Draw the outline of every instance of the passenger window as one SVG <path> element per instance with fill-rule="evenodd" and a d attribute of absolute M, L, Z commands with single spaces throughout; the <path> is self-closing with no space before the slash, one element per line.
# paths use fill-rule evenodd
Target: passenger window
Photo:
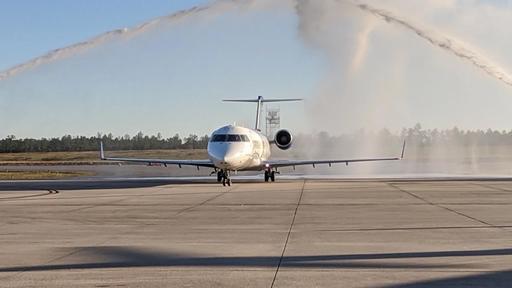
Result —
<path fill-rule="evenodd" d="M 240 135 L 243 142 L 250 142 L 250 141 L 247 135 Z"/>

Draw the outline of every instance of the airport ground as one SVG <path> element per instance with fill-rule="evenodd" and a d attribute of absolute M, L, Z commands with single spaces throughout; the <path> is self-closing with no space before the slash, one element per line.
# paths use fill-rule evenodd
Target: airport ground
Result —
<path fill-rule="evenodd" d="M 363 180 L 331 180 L 297 179 L 265 184 L 259 179 L 238 179 L 232 187 L 226 188 L 208 180 L 196 181 L 162 177 L 130 179 L 93 179 L 62 181 L 0 182 L 0 287 L 510 287 L 512 280 L 512 182 L 505 179 L 467 179 L 463 181 L 367 179 Z"/>

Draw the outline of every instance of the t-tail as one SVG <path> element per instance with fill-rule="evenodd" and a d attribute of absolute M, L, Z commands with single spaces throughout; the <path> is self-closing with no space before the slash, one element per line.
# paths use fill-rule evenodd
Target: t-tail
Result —
<path fill-rule="evenodd" d="M 264 99 L 263 96 L 258 96 L 258 98 L 256 99 L 232 99 L 222 100 L 225 102 L 242 102 L 257 103 L 256 117 L 255 126 L 255 130 L 260 131 L 260 120 L 261 108 L 263 103 L 280 102 L 281 102 L 302 101 L 303 99 L 294 98 L 288 99 Z"/>

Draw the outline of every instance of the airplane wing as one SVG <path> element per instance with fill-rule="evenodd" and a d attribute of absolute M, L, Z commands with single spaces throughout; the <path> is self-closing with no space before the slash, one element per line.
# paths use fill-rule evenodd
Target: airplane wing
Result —
<path fill-rule="evenodd" d="M 151 159 L 129 158 L 105 157 L 103 146 L 103 142 L 100 142 L 100 159 L 103 160 L 111 161 L 132 162 L 136 163 L 157 164 L 161 164 L 165 166 L 170 165 L 176 165 L 181 168 L 182 165 L 187 166 L 203 167 L 214 168 L 214 164 L 208 159 L 204 160 L 179 160 L 157 159 Z"/>
<path fill-rule="evenodd" d="M 307 165 L 312 165 L 314 168 L 316 164 L 317 165 L 326 164 L 330 166 L 337 163 L 345 163 L 347 166 L 349 163 L 360 162 L 364 162 L 387 161 L 394 161 L 403 159 L 404 154 L 405 150 L 405 141 L 402 147 L 401 155 L 399 157 L 379 158 L 372 158 L 350 159 L 344 159 L 322 160 L 268 160 L 263 163 L 267 167 L 271 167 L 275 168 L 284 167 Z"/>

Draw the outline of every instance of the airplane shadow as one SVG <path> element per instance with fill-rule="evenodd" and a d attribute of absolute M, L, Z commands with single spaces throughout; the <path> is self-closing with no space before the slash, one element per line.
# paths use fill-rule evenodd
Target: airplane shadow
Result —
<path fill-rule="evenodd" d="M 506 270 L 504 271 L 498 271 L 487 273 L 473 274 L 465 276 L 441 278 L 443 279 L 417 281 L 417 282 L 398 284 L 385 286 L 381 286 L 381 288 L 428 288 L 432 287 L 441 288 L 439 287 L 448 288 L 464 288 L 468 287 L 489 288 L 507 288 L 512 286 L 512 270 Z"/>
<path fill-rule="evenodd" d="M 70 180 L 43 180 L 21 181 L 0 181 L 0 191 L 14 191 L 69 190 L 86 190 L 109 189 L 117 189 L 140 188 L 154 187 L 166 185 L 202 184 L 207 185 L 222 185 L 218 183 L 214 177 L 170 177 L 166 178 L 162 177 L 160 178 L 147 178 L 105 179 Z M 252 179 L 234 179 L 234 184 L 245 183 L 264 183 L 261 179 L 256 177 Z M 280 182 L 289 182 L 292 180 L 284 180 Z"/>
<path fill-rule="evenodd" d="M 134 247 L 114 246 L 102 246 L 100 247 L 87 247 L 63 248 L 65 252 L 74 251 L 73 258 L 75 263 L 63 263 L 28 266 L 0 267 L 0 272 L 53 271 L 79 269 L 91 269 L 153 267 L 196 267 L 276 268 L 281 257 L 277 256 L 247 256 L 205 257 L 157 251 Z M 472 264 L 433 264 L 423 263 L 426 258 L 495 256 L 512 256 L 512 249 L 492 249 L 489 250 L 451 251 L 388 253 L 366 254 L 316 255 L 310 256 L 284 256 L 280 267 L 286 268 L 353 269 L 441 269 L 445 268 L 456 269 L 479 268 Z M 449 278 L 387 286 L 383 287 L 409 288 L 426 287 L 509 287 L 512 282 L 512 271 L 498 271 L 489 273 Z M 415 262 L 399 260 L 403 259 L 415 259 Z"/>

